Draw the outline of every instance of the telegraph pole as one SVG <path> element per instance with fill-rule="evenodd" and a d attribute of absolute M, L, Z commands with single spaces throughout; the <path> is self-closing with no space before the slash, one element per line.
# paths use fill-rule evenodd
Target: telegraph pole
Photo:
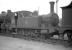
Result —
<path fill-rule="evenodd" d="M 56 13 L 58 13 L 58 1 L 60 0 L 56 0 Z"/>
<path fill-rule="evenodd" d="M 40 7 L 38 5 L 38 15 L 39 13 Z"/>

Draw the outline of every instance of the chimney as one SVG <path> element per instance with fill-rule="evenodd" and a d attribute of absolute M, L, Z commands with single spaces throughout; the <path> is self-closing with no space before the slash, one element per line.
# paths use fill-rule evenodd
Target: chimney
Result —
<path fill-rule="evenodd" d="M 50 4 L 50 12 L 53 13 L 54 13 L 54 3 L 56 2 L 51 1 Z"/>

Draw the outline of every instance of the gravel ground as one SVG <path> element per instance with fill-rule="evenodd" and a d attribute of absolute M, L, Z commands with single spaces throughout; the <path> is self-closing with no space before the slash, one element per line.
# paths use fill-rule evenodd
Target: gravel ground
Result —
<path fill-rule="evenodd" d="M 49 44 L 35 41 L 27 40 L 17 38 L 7 37 L 4 36 L 0 36 L 0 50 L 72 50 L 72 48 L 68 48 L 61 45 Z"/>

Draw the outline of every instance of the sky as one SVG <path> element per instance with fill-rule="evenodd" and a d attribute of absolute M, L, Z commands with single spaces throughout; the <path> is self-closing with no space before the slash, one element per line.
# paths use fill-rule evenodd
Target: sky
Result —
<path fill-rule="evenodd" d="M 45 14 L 49 14 L 50 12 L 50 6 L 49 2 L 52 1 L 56 2 L 56 0 L 0 0 L 0 13 L 3 11 L 7 11 L 8 9 L 13 11 L 12 12 L 24 10 L 31 11 L 33 12 L 34 10 L 38 10 L 40 15 Z M 58 14 L 59 18 L 62 18 L 62 11 L 60 7 L 66 6 L 70 4 L 71 0 L 59 0 L 58 5 Z M 56 13 L 56 3 L 55 5 L 55 9 L 54 7 Z"/>

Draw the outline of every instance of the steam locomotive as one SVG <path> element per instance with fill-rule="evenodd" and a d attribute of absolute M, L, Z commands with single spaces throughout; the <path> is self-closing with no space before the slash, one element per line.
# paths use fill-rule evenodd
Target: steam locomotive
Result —
<path fill-rule="evenodd" d="M 54 2 L 50 2 L 51 6 L 51 12 L 49 14 L 45 15 L 40 15 L 28 17 L 22 17 L 24 16 L 21 14 L 18 12 L 11 12 L 9 9 L 7 14 L 6 12 L 5 15 L 3 18 L 0 19 L 3 19 L 3 23 L 1 23 L 2 30 L 10 32 L 17 32 L 15 33 L 27 36 L 34 36 L 41 37 L 41 36 L 46 38 L 49 37 L 50 37 L 56 34 L 59 35 L 58 32 L 58 27 L 59 19 L 57 14 L 55 13 L 54 12 Z M 22 16 L 21 16 L 19 15 L 22 15 Z M 1 15 L 2 15 L 2 14 L 1 13 Z"/>
<path fill-rule="evenodd" d="M 31 15 L 26 14 L 27 13 L 32 13 L 27 11 L 28 12 L 25 13 L 23 13 L 27 15 L 26 16 L 25 18 L 24 15 L 19 12 L 11 12 L 9 9 L 7 13 L 3 12 L 4 13 L 0 14 L 0 29 L 1 31 L 6 33 L 7 32 L 11 32 L 9 34 L 12 32 L 13 35 L 13 32 L 17 32 L 14 34 L 18 35 L 16 34 L 27 36 L 37 37 L 35 36 L 40 37 L 49 38 L 53 36 L 53 35 L 57 35 L 61 36 L 62 39 L 64 36 L 64 34 L 67 34 L 68 40 L 70 40 L 71 42 L 72 38 L 72 22 L 71 24 L 72 17 L 72 13 L 71 15 L 72 11 L 71 12 L 72 8 L 72 1 L 71 4 L 69 6 L 63 7 L 62 8 L 62 26 L 57 25 L 59 24 L 59 19 L 58 15 L 54 12 L 54 2 L 50 2 L 50 6 L 51 4 L 50 9 L 51 10 L 49 14 L 45 15 L 36 15 L 37 13 L 35 15 L 29 14 Z"/>

